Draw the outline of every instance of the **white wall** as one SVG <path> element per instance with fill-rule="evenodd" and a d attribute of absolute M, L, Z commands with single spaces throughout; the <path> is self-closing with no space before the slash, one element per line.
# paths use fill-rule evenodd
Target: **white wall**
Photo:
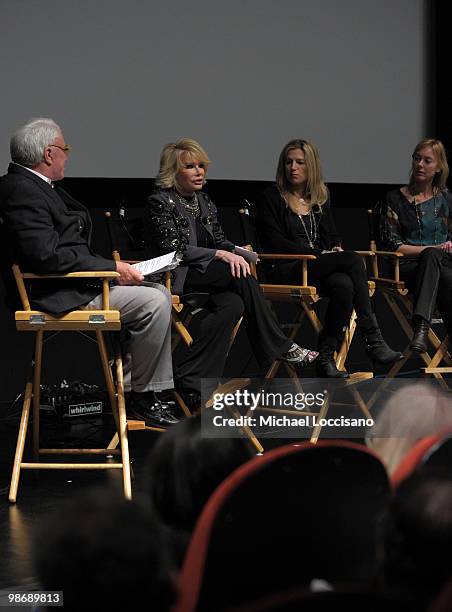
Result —
<path fill-rule="evenodd" d="M 65 0 L 0 0 L 0 73 L 2 77 L 0 136 L 0 170 L 6 169 L 9 158 L 9 136 L 16 126 L 35 116 L 51 116 L 63 126 L 66 139 L 75 149 L 67 168 L 67 176 L 118 177 L 148 177 L 156 174 L 160 150 L 165 143 L 185 135 L 199 140 L 213 160 L 210 177 L 228 179 L 273 179 L 279 150 L 292 137 L 310 138 L 319 146 L 327 180 L 337 182 L 403 182 L 406 178 L 413 144 L 424 135 L 424 77 L 425 65 L 424 0 L 179 0 Z"/>

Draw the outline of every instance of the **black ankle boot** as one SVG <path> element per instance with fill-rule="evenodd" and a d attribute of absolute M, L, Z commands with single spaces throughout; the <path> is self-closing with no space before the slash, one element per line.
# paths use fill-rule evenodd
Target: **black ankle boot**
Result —
<path fill-rule="evenodd" d="M 414 327 L 414 332 L 412 340 L 410 344 L 410 348 L 414 351 L 422 353 L 428 351 L 428 334 L 430 327 L 430 323 L 426 320 L 420 316 L 416 316 L 413 321 Z"/>
<path fill-rule="evenodd" d="M 404 358 L 403 354 L 390 348 L 383 338 L 381 331 L 376 320 L 375 315 L 357 323 L 363 337 L 367 356 L 372 360 L 370 361 L 383 365 L 389 365 Z"/>
<path fill-rule="evenodd" d="M 349 377 L 349 375 L 346 370 L 340 371 L 337 367 L 333 356 L 337 346 L 337 342 L 335 338 L 325 337 L 320 340 L 319 347 L 319 355 L 316 361 L 316 373 L 318 377 L 327 378 L 345 379 Z"/>

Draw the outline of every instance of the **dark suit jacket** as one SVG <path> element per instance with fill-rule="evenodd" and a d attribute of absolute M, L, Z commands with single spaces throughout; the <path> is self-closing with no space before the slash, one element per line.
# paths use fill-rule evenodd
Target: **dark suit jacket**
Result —
<path fill-rule="evenodd" d="M 322 213 L 318 228 L 321 249 L 312 249 L 307 242 L 302 243 L 295 230 L 298 219 L 281 196 L 276 186 L 271 186 L 264 190 L 259 199 L 258 206 L 258 220 L 257 224 L 261 245 L 266 252 L 271 253 L 298 254 L 307 254 L 320 255 L 322 250 L 328 250 L 333 247 L 341 244 L 341 239 L 337 232 L 332 215 L 329 200 L 322 207 Z"/>
<path fill-rule="evenodd" d="M 90 242 L 92 225 L 88 210 L 58 186 L 53 188 L 41 178 L 22 167 L 11 163 L 7 174 L 0 179 L 0 215 L 3 221 L 4 244 L 0 247 L 4 250 L 3 265 L 8 273 L 9 264 L 16 261 L 24 271 L 40 274 L 59 273 L 88 270 L 98 271 L 102 270 L 111 271 L 116 269 L 115 262 L 95 254 L 90 247 Z M 32 283 L 30 296 L 33 307 L 53 313 L 59 313 L 73 309 L 87 303 L 101 292 L 99 283 L 75 279 L 68 280 L 36 281 Z"/>
<path fill-rule="evenodd" d="M 218 249 L 234 251 L 234 244 L 227 240 L 217 218 L 217 209 L 208 195 L 202 192 L 197 193 L 201 211 L 201 222 L 212 238 L 215 248 L 197 247 L 197 238 L 194 217 L 187 212 L 173 189 L 162 189 L 155 192 L 149 197 L 144 216 L 144 239 L 150 255 L 159 255 L 175 251 L 179 252 L 183 256 L 182 264 L 174 270 L 172 291 L 179 294 L 183 292 L 183 287 L 189 267 L 194 267 L 203 273 Z"/>

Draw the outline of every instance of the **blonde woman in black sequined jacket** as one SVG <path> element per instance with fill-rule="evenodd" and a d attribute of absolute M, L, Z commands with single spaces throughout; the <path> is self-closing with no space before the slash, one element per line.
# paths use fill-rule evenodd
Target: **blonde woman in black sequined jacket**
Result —
<path fill-rule="evenodd" d="M 174 292 L 208 292 L 209 296 L 201 326 L 201 333 L 197 334 L 192 345 L 185 353 L 177 365 L 175 380 L 177 387 L 187 396 L 195 397 L 199 395 L 202 378 L 218 379 L 222 375 L 226 360 L 230 336 L 233 328 L 242 315 L 247 333 L 258 363 L 263 368 L 277 358 L 305 367 L 318 353 L 301 348 L 286 337 L 266 303 L 256 280 L 251 276 L 248 262 L 234 251 L 235 247 L 225 236 L 218 220 L 216 207 L 202 189 L 210 160 L 204 150 L 195 140 L 182 139 L 164 146 L 161 156 L 159 173 L 156 182 L 158 189 L 149 197 L 144 218 L 144 237 L 149 248 L 160 254 L 178 250 L 183 257 L 180 267 L 176 269 L 173 288 Z"/>

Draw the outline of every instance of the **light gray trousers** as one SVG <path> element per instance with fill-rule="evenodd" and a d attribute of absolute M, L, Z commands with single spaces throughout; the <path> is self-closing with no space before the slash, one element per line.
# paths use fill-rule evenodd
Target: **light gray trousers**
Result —
<path fill-rule="evenodd" d="M 158 391 L 173 388 L 173 379 L 171 349 L 171 294 L 161 285 L 145 281 L 139 286 L 122 286 L 116 285 L 110 288 L 110 307 L 120 311 L 122 324 L 121 343 L 123 357 L 124 383 L 126 391 L 132 390 L 137 392 Z M 102 309 L 102 295 L 98 295 L 84 307 L 90 309 Z"/>

